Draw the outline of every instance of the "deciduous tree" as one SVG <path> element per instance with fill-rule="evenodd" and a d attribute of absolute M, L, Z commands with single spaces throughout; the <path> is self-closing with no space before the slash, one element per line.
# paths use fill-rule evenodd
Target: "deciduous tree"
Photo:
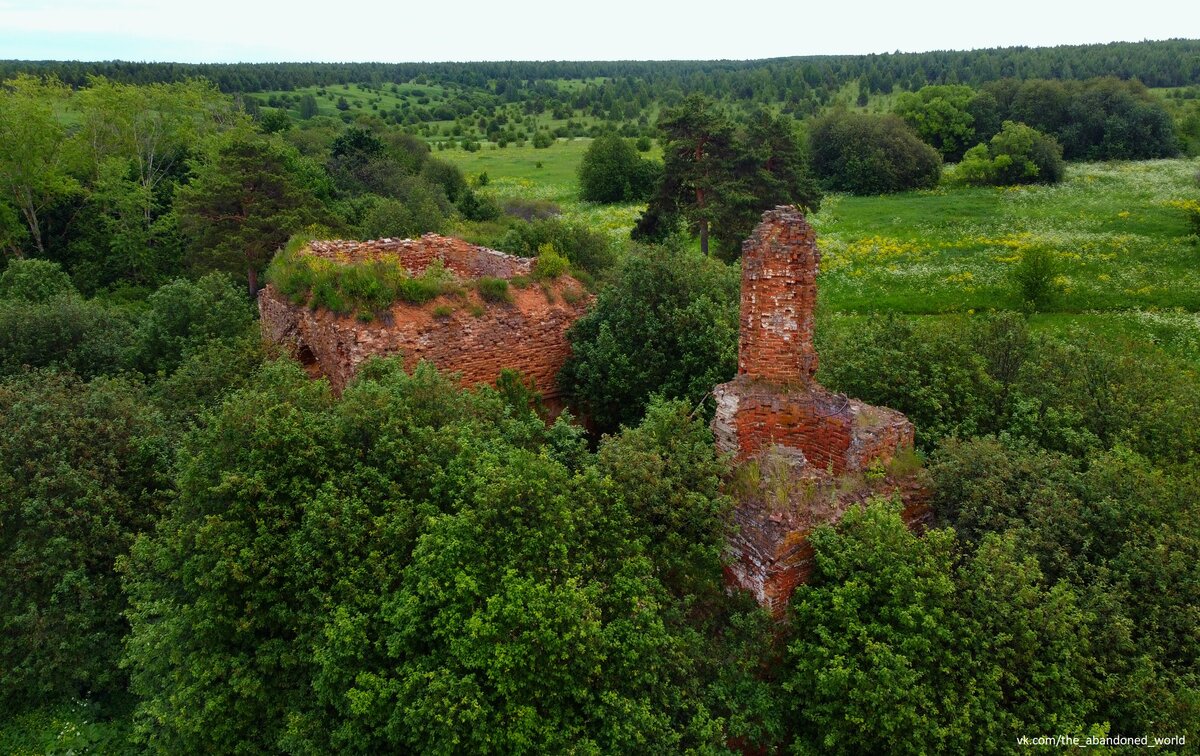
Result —
<path fill-rule="evenodd" d="M 22 74 L 0 85 L 0 193 L 20 213 L 38 255 L 44 255 L 46 250 L 41 219 L 43 211 L 59 198 L 79 190 L 79 184 L 69 171 L 69 152 L 65 129 L 56 110 L 66 107 L 70 90 L 56 79 Z"/>

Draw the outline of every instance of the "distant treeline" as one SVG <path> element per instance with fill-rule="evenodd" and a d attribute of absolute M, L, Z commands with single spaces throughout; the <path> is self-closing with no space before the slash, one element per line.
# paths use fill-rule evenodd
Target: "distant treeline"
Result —
<path fill-rule="evenodd" d="M 814 93 L 829 93 L 857 80 L 865 91 L 914 90 L 928 84 L 981 84 L 1002 78 L 1081 79 L 1103 76 L 1136 79 L 1151 87 L 1182 86 L 1200 82 L 1200 40 L 1173 40 L 1034 48 L 1018 47 L 966 51 L 794 57 L 752 61 L 655 61 L 403 63 L 258 63 L 208 64 L 53 61 L 0 61 L 0 81 L 21 72 L 53 74 L 72 87 L 85 86 L 88 76 L 99 75 L 121 83 L 146 84 L 204 77 L 228 93 L 266 91 L 351 83 L 382 83 L 418 80 L 488 90 L 511 101 L 539 95 L 554 100 L 567 95 L 549 82 L 562 79 L 604 79 L 598 89 L 623 84 L 623 95 L 636 94 L 701 93 L 720 98 L 776 102 L 799 101 Z"/>

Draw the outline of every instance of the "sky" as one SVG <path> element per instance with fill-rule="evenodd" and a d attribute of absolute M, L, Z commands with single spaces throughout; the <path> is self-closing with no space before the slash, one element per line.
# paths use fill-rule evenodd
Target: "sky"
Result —
<path fill-rule="evenodd" d="M 246 0 L 0 0 L 0 59 L 123 60 L 192 62 L 369 61 L 755 59 L 798 55 L 879 53 L 1016 46 L 1038 46 L 1200 37 L 1200 6 L 1186 0 L 1093 1 L 1015 0 L 987 3 L 940 0 L 828 0 L 818 3 L 741 0 L 709 1 L 597 0 L 588 3 L 521 0 L 510 2 L 467 0 L 293 0 L 287 3 Z"/>

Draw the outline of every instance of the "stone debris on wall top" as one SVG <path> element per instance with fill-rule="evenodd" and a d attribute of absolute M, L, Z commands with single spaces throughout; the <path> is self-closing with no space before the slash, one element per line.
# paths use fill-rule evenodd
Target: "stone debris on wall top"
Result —
<path fill-rule="evenodd" d="M 417 239 L 397 239 L 387 238 L 369 241 L 325 240 L 311 241 L 300 253 L 344 263 L 361 262 L 388 257 L 396 259 L 413 275 L 419 275 L 434 259 L 441 260 L 445 267 L 460 276 L 473 279 L 486 276 L 507 279 L 531 273 L 535 259 L 516 256 L 454 238 L 428 233 Z"/>

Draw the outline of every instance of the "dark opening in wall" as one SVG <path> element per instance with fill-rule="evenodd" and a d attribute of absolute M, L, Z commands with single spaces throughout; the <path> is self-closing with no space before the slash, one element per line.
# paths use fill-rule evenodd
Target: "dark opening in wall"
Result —
<path fill-rule="evenodd" d="M 301 344 L 296 352 L 296 357 L 306 371 L 311 377 L 316 378 L 321 376 L 321 370 L 316 358 L 312 351 L 307 345 Z"/>

